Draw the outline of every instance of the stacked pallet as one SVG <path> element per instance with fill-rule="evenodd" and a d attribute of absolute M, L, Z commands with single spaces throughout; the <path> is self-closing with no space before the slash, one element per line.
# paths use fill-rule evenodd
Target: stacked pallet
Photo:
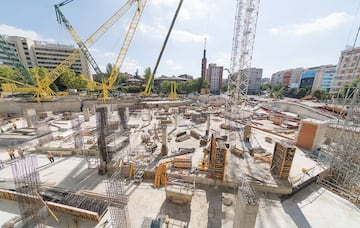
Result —
<path fill-rule="evenodd" d="M 183 157 L 178 157 L 174 158 L 173 162 L 173 166 L 176 168 L 191 169 L 192 167 L 192 156 L 181 156 Z"/>
<path fill-rule="evenodd" d="M 293 161 L 293 160 L 295 153 L 296 148 L 284 143 L 275 142 L 274 152 L 271 164 L 271 173 L 279 179 L 288 179 Z"/>

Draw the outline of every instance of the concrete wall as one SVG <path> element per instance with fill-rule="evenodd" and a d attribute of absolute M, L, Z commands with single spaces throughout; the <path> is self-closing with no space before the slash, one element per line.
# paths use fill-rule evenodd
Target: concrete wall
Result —
<path fill-rule="evenodd" d="M 99 99 L 81 99 L 78 97 L 67 97 L 65 98 L 60 98 L 53 101 L 44 101 L 40 103 L 36 102 L 32 100 L 28 101 L 21 100 L 3 99 L 0 100 L 0 113 L 10 113 L 23 114 L 23 110 L 32 108 L 39 112 L 47 111 L 51 111 L 55 113 L 60 112 L 80 112 L 83 108 L 88 108 L 92 111 L 94 111 L 94 105 L 100 105 L 104 104 L 103 100 Z M 106 104 L 111 105 L 116 110 L 120 107 L 132 107 L 140 101 L 134 97 L 123 97 L 118 99 L 109 100 Z"/>
<path fill-rule="evenodd" d="M 270 103 L 270 107 L 274 107 L 278 109 L 278 111 L 285 111 L 295 113 L 299 115 L 301 119 L 302 118 L 310 118 L 320 120 L 328 120 L 334 117 L 332 117 L 305 105 L 287 102 L 275 102 L 271 104 Z"/>
<path fill-rule="evenodd" d="M 0 113 L 11 113 L 22 114 L 24 109 L 30 109 L 32 108 L 39 112 L 48 111 L 53 111 L 54 113 L 59 112 L 80 112 L 81 102 L 80 100 L 59 101 L 51 102 L 43 102 L 39 103 L 31 101 L 32 102 L 21 102 L 5 100 L 1 100 L 0 103 Z"/>

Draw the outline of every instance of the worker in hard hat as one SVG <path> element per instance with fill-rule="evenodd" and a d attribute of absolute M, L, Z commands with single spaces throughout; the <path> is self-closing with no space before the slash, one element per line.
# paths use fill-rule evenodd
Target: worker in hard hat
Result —
<path fill-rule="evenodd" d="M 15 159 L 15 156 L 14 149 L 9 149 L 8 151 L 9 157 L 10 155 L 11 160 Z"/>
<path fill-rule="evenodd" d="M 21 159 L 25 158 L 24 151 L 20 146 L 17 151 Z"/>
<path fill-rule="evenodd" d="M 12 126 L 15 131 L 17 128 L 17 127 L 16 123 L 13 123 Z"/>
<path fill-rule="evenodd" d="M 48 152 L 47 157 L 52 164 L 54 161 L 54 155 L 53 157 L 52 153 Z"/>

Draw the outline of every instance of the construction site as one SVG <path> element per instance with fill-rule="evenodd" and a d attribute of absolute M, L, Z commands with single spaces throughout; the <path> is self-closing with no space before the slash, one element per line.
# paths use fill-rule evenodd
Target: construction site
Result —
<path fill-rule="evenodd" d="M 249 76 L 260 0 L 238 0 L 237 4 L 227 93 L 210 96 L 204 89 L 200 95 L 178 96 L 176 83 L 171 83 L 171 91 L 167 98 L 152 93 L 153 80 L 183 1 L 180 0 L 155 66 L 143 92 L 139 94 L 124 94 L 120 97 L 113 97 L 111 91 L 116 80 L 146 4 L 146 0 L 129 0 L 93 34 L 83 42 L 59 8 L 73 0 L 69 0 L 55 6 L 58 19 L 62 21 L 79 47 L 61 64 L 42 79 L 36 76 L 33 84 L 26 80 L 20 83 L 12 80 L 2 84 L 2 96 L 0 104 L 0 224 L 4 227 L 116 227 L 122 228 L 139 227 L 143 228 L 168 227 L 210 228 L 225 227 L 241 228 L 262 227 L 359 227 L 360 219 L 360 83 L 354 88 L 349 87 L 344 97 L 334 96 L 331 105 L 305 99 L 276 99 L 248 94 Z M 88 87 L 99 91 L 99 97 L 74 95 L 58 96 L 50 89 L 50 84 L 60 77 L 63 69 L 72 66 L 80 53 L 84 54 L 95 72 L 102 74 L 88 48 L 128 10 L 133 10 L 133 16 L 111 75 L 100 83 L 88 79 Z M 33 98 L 15 98 L 6 96 L 14 93 L 31 93 Z"/>

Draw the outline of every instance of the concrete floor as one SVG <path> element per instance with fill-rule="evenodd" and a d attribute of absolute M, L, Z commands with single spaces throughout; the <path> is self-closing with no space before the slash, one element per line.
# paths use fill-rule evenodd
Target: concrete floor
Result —
<path fill-rule="evenodd" d="M 184 206 L 178 205 L 166 200 L 164 188 L 156 189 L 152 188 L 152 180 L 147 180 L 139 185 L 131 184 L 128 189 L 129 199 L 128 206 L 132 227 L 140 227 L 145 217 L 155 218 L 161 214 L 167 215 L 179 224 L 186 224 L 190 227 L 232 227 L 234 218 L 235 192 L 219 188 L 201 186 L 196 189 L 191 204 Z M 330 192 L 316 185 L 311 185 L 284 202 L 272 195 L 261 195 L 260 204 L 256 227 L 356 227 L 356 224 L 360 224 L 360 211 L 350 203 Z M 102 194 L 106 194 L 105 182 L 107 176 L 99 176 L 96 169 L 89 169 L 88 159 L 81 156 L 73 156 L 55 157 L 55 163 L 50 164 L 45 154 L 34 154 L 38 158 L 40 177 L 43 185 L 81 191 L 84 190 Z M 161 142 L 157 141 L 158 147 L 154 154 L 146 153 L 140 139 L 141 135 L 158 126 L 154 113 L 160 110 L 153 110 L 149 112 L 143 111 L 130 116 L 129 125 L 138 126 L 130 131 L 130 145 L 124 148 L 118 156 L 127 161 L 131 160 L 139 164 L 146 164 L 150 162 L 149 169 L 154 169 L 161 160 L 154 160 L 160 151 Z M 248 174 L 265 181 L 269 184 L 280 185 L 269 173 L 270 164 L 257 162 L 250 156 L 246 155 L 244 159 L 235 156 L 228 152 L 225 181 L 239 181 L 243 177 L 242 173 Z M 193 148 L 197 150 L 192 155 L 192 164 L 195 168 L 203 156 L 203 148 L 199 146 L 199 140 L 192 138 L 180 143 L 174 141 L 176 133 L 186 130 L 189 134 L 190 129 L 195 129 L 205 134 L 206 124 L 195 124 L 179 115 L 177 126 L 169 125 L 166 132 L 173 138 L 168 143 L 169 155 L 176 152 L 179 147 Z M 315 170 L 311 175 L 315 175 L 321 170 L 317 163 L 306 156 L 305 151 L 297 148 L 289 180 L 298 184 L 310 177 L 301 172 L 302 168 Z M 265 142 L 265 137 L 270 136 L 275 141 L 281 141 L 281 137 L 275 136 L 253 129 L 253 136 L 252 143 L 263 147 L 266 152 L 272 153 L 275 144 Z M 5 167 L 0 170 L 0 185 L 12 179 L 9 157 L 6 152 L 7 148 L 3 146 L 0 150 L 0 160 L 5 163 Z M 19 213 L 14 202 L 0 202 L 0 223 L 8 220 Z M 211 115 L 211 131 L 220 135 L 226 135 L 226 131 L 220 128 L 220 124 L 225 122 L 222 118 Z M 89 131 L 96 126 L 96 119 L 93 115 L 88 122 L 82 122 L 82 130 Z M 55 147 L 71 147 L 72 142 L 52 141 L 45 145 Z M 273 129 L 277 126 L 266 120 L 258 120 L 265 128 Z M 69 121 L 57 121 L 57 124 L 70 129 Z M 106 220 L 110 220 L 107 213 L 97 227 L 102 227 Z M 72 218 L 64 216 L 64 224 L 71 224 Z M 68 131 L 62 133 L 55 133 L 64 137 L 72 133 Z M 50 221 L 48 227 L 62 227 Z M 84 227 L 92 227 L 96 225 L 84 222 Z M 149 113 L 153 118 L 151 122 L 147 121 Z M 177 173 L 185 174 L 189 171 L 173 171 Z M 223 203 L 231 201 L 233 205 L 227 206 Z M 82 114 L 79 119 L 83 121 Z"/>
<path fill-rule="evenodd" d="M 260 201 L 259 211 L 256 222 L 256 227 L 273 228 L 277 228 L 300 227 L 304 228 L 319 227 L 334 227 L 338 228 L 359 227 L 360 221 L 360 209 L 352 204 L 333 193 L 315 184 L 313 184 L 299 192 L 289 199 L 282 201 L 278 198 L 273 196 L 261 196 Z"/>

